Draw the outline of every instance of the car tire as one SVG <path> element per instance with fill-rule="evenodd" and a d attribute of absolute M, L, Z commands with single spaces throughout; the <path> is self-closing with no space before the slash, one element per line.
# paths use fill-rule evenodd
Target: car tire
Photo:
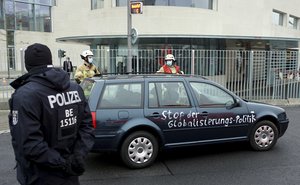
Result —
<path fill-rule="evenodd" d="M 122 160 L 127 167 L 132 168 L 136 168 L 134 169 L 143 168 L 152 165 L 156 158 L 158 153 L 158 143 L 155 137 L 151 134 L 147 132 L 143 131 L 139 131 L 131 134 L 126 138 L 122 144 L 120 151 L 120 155 Z"/>
<path fill-rule="evenodd" d="M 257 151 L 265 151 L 269 150 L 276 144 L 278 137 L 278 130 L 274 123 L 270 121 L 266 120 L 264 120 L 257 123 L 252 130 L 251 134 L 250 135 L 250 144 L 253 149 Z"/>

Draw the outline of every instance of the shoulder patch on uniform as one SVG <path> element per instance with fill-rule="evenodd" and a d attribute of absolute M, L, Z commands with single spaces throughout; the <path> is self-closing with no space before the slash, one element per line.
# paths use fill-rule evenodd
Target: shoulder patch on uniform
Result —
<path fill-rule="evenodd" d="M 15 125 L 18 123 L 18 111 L 14 110 L 12 112 L 12 124 Z"/>

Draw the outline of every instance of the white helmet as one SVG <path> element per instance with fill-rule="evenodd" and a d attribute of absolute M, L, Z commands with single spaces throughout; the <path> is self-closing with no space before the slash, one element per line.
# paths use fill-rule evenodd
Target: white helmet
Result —
<path fill-rule="evenodd" d="M 170 60 L 175 61 L 175 57 L 171 54 L 167 54 L 165 57 L 165 61 L 168 60 Z"/>
<path fill-rule="evenodd" d="M 90 50 L 86 50 L 82 52 L 81 57 L 82 58 L 84 58 L 88 56 L 93 56 L 93 54 Z"/>

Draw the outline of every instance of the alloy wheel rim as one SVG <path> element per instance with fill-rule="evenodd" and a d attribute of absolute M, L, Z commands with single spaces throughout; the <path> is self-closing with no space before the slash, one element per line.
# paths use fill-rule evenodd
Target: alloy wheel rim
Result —
<path fill-rule="evenodd" d="M 264 126 L 260 126 L 256 131 L 254 136 L 255 142 L 259 147 L 264 148 L 265 148 L 271 145 L 274 139 L 274 132 L 272 128 L 272 127 L 265 125 Z"/>
<path fill-rule="evenodd" d="M 151 157 L 153 153 L 153 145 L 151 141 L 147 138 L 143 137 L 139 137 L 137 138 L 136 138 L 129 144 L 128 149 L 128 155 L 131 160 L 132 161 L 139 164 L 147 162 Z"/>

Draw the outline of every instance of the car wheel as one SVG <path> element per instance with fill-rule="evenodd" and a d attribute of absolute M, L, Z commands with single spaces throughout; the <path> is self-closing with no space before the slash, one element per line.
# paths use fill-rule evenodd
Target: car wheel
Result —
<path fill-rule="evenodd" d="M 271 121 L 263 120 L 265 121 L 261 121 L 256 124 L 253 129 L 250 136 L 250 144 L 253 149 L 259 151 L 266 151 L 270 149 L 276 144 L 278 137 L 278 130 L 274 123 L 271 122 Z"/>
<path fill-rule="evenodd" d="M 129 167 L 132 168 L 143 168 L 151 165 L 155 160 L 157 156 L 158 152 L 158 143 L 155 137 L 151 134 L 147 132 L 142 131 L 138 131 L 133 133 L 126 138 L 123 143 L 121 147 L 120 153 L 122 161 Z"/>

